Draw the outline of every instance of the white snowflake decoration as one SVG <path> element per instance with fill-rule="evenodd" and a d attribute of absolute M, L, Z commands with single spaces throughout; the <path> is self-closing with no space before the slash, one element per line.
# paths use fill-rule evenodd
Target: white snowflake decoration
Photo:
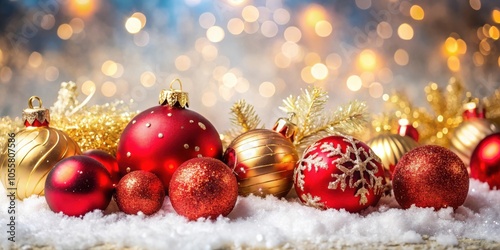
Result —
<path fill-rule="evenodd" d="M 326 207 L 322 201 L 321 203 L 321 198 L 317 196 L 313 196 L 309 193 L 305 194 L 301 194 L 301 199 L 304 201 L 305 205 L 321 209 L 325 209 Z"/>
<path fill-rule="evenodd" d="M 383 177 L 377 177 L 376 174 L 379 170 L 376 162 L 380 163 L 380 160 L 371 149 L 367 152 L 364 148 L 356 145 L 359 141 L 350 136 L 343 136 L 345 142 L 349 143 L 344 152 L 340 144 L 334 147 L 333 143 L 315 143 L 306 149 L 304 155 L 308 156 L 299 161 L 295 170 L 294 175 L 295 184 L 304 192 L 305 178 L 304 171 L 313 171 L 317 172 L 321 169 L 328 170 L 329 164 L 324 157 L 318 156 L 318 153 L 311 153 L 319 148 L 323 153 L 327 153 L 326 157 L 330 158 L 335 156 L 339 158 L 329 162 L 342 172 L 342 174 L 332 174 L 333 181 L 328 184 L 328 189 L 336 189 L 339 187 L 344 192 L 347 187 L 358 189 L 354 197 L 359 197 L 359 204 L 364 205 L 368 202 L 369 189 L 373 189 L 375 194 L 380 194 L 383 190 Z M 325 205 L 320 201 L 320 197 L 313 197 L 309 194 L 303 194 L 301 197 L 307 205 L 321 208 Z M 357 181 L 354 177 L 356 173 L 360 175 Z M 355 159 L 351 159 L 352 154 Z"/>
<path fill-rule="evenodd" d="M 343 192 L 346 188 L 346 187 L 358 189 L 354 197 L 360 197 L 359 204 L 364 205 L 368 201 L 367 196 L 369 193 L 369 189 L 373 188 L 375 193 L 378 194 L 383 191 L 383 177 L 377 177 L 378 167 L 374 162 L 380 162 L 380 159 L 375 155 L 371 149 L 367 152 L 363 147 L 357 147 L 355 143 L 360 142 L 349 136 L 345 136 L 344 141 L 350 144 L 345 150 L 345 154 L 341 150 L 341 146 L 334 147 L 332 143 L 325 143 L 320 146 L 321 152 L 328 152 L 327 157 L 341 156 L 331 162 L 335 164 L 338 169 L 344 173 L 340 174 L 332 174 L 332 176 L 335 180 L 329 183 L 328 189 L 337 189 L 339 185 Z M 354 176 L 355 172 L 359 173 L 359 179 L 355 181 Z M 352 153 L 355 157 L 355 160 L 351 159 Z M 346 163 L 352 164 L 352 167 L 348 167 Z M 362 158 L 363 155 L 364 161 Z"/>
<path fill-rule="evenodd" d="M 322 157 L 318 157 L 318 154 L 316 153 L 308 155 L 308 154 L 317 149 L 319 143 L 315 143 L 308 147 L 304 153 L 307 157 L 300 160 L 297 164 L 298 167 L 294 169 L 294 177 L 295 183 L 303 192 L 304 190 L 305 179 L 304 170 L 311 171 L 314 166 L 316 173 L 320 169 L 328 169 L 328 164 L 324 161 Z"/>

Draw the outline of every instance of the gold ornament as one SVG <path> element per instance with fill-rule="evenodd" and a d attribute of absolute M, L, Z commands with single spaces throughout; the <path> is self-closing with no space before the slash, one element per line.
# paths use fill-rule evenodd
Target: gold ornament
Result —
<path fill-rule="evenodd" d="M 367 142 L 367 144 L 375 153 L 381 160 L 386 171 L 390 176 L 385 176 L 392 180 L 392 174 L 396 165 L 403 155 L 408 152 L 412 149 L 418 146 L 418 144 L 415 140 L 410 137 L 406 136 L 402 136 L 398 134 L 394 134 L 387 132 L 378 135 Z"/>
<path fill-rule="evenodd" d="M 33 195 L 44 195 L 44 188 L 46 176 L 56 163 L 65 158 L 71 156 L 81 154 L 78 144 L 65 133 L 57 129 L 48 126 L 50 119 L 48 110 L 43 108 L 40 98 L 35 96 L 30 98 L 29 103 L 29 108 L 23 111 L 23 116 L 26 127 L 15 134 L 14 139 L 14 145 L 6 148 L 0 158 L 0 179 L 5 188 L 17 187 L 16 195 L 18 199 L 23 199 Z M 10 179 L 8 174 L 10 168 L 11 156 L 13 156 L 15 161 L 15 180 Z M 33 108 L 33 101 L 38 100 L 39 106 Z"/>
<path fill-rule="evenodd" d="M 293 183 L 293 173 L 294 167 L 299 158 L 296 150 L 292 142 L 280 134 L 274 131 L 265 129 L 254 129 L 237 136 L 228 147 L 224 155 L 224 161 L 233 171 L 237 177 L 239 186 L 239 194 L 245 196 L 251 194 L 264 197 L 269 194 L 279 197 L 285 197 L 291 188 Z"/>
<path fill-rule="evenodd" d="M 500 131 L 500 127 L 486 119 L 475 118 L 475 119 L 467 120 L 461 123 L 454 131 L 450 140 L 451 144 L 450 149 L 459 156 L 464 163 L 468 166 L 470 162 L 470 158 L 474 150 L 480 141 L 489 135 Z"/>

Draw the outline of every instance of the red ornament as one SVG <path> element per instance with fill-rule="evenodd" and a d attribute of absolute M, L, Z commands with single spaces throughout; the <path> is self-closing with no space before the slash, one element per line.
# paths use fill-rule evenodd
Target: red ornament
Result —
<path fill-rule="evenodd" d="M 368 207 L 376 204 L 380 198 L 384 190 L 384 169 L 379 159 L 371 149 L 364 143 L 349 136 L 329 136 L 318 141 L 309 146 L 305 151 L 302 158 L 298 163 L 294 173 L 295 189 L 299 198 L 304 204 L 323 209 L 331 208 L 338 209 L 344 209 L 350 212 L 358 212 Z"/>
<path fill-rule="evenodd" d="M 469 183 L 469 179 L 467 170 L 464 164 L 456 154 L 449 150 L 443 147 L 435 145 L 426 145 L 415 148 L 403 156 L 396 166 L 393 177 L 393 189 L 396 200 L 402 208 L 409 208 L 413 203 L 418 207 L 432 207 L 436 209 L 451 207 L 456 208 L 464 203 L 468 193 Z"/>
<path fill-rule="evenodd" d="M 214 219 L 220 215 L 225 216 L 231 212 L 235 205 L 238 194 L 238 186 L 236 178 L 230 169 L 222 161 L 212 158 L 204 157 L 189 160 L 182 164 L 175 172 L 170 183 L 169 194 L 172 206 L 177 213 L 191 220 L 195 220 L 202 217 Z"/>
<path fill-rule="evenodd" d="M 120 180 L 120 175 L 119 170 L 118 163 L 115 157 L 102 150 L 95 149 L 93 150 L 89 150 L 84 152 L 83 155 L 87 156 L 96 160 L 100 162 L 108 171 L 110 173 L 113 185 L 114 187 Z"/>
<path fill-rule="evenodd" d="M 159 211 L 162 206 L 165 196 L 165 191 L 162 182 L 155 174 L 144 171 L 135 171 L 126 175 L 121 179 L 116 187 L 116 192 L 114 196 L 116 202 L 121 211 L 127 214 L 136 214 L 140 211 L 147 215 L 151 215 Z"/>
<path fill-rule="evenodd" d="M 222 155 L 222 145 L 219 134 L 213 125 L 205 118 L 196 112 L 185 109 L 187 105 L 187 93 L 171 89 L 168 91 L 164 90 L 159 97 L 161 105 L 146 110 L 136 116 L 127 126 L 122 133 L 118 147 L 117 158 L 122 176 L 132 171 L 143 170 L 156 174 L 162 181 L 167 192 L 172 174 L 182 163 L 190 159 L 200 157 L 211 157 L 220 159 Z"/>
<path fill-rule="evenodd" d="M 500 133 L 496 133 L 488 136 L 481 140 L 474 150 L 471 157 L 470 162 L 470 174 L 472 178 L 488 183 L 491 189 L 496 188 L 500 188 Z"/>
<path fill-rule="evenodd" d="M 418 142 L 419 138 L 419 134 L 417 129 L 411 124 L 409 122 L 407 119 L 401 119 L 398 121 L 399 125 L 398 130 L 398 134 L 402 136 L 407 136 Z"/>
<path fill-rule="evenodd" d="M 105 210 L 111 199 L 113 188 L 110 175 L 101 163 L 87 156 L 71 156 L 57 163 L 49 173 L 45 185 L 45 198 L 51 210 L 57 213 L 60 212 L 70 216 L 80 216 L 96 209 Z"/>

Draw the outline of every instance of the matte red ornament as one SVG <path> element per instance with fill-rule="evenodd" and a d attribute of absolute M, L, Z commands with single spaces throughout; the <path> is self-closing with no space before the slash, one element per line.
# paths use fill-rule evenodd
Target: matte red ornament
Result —
<path fill-rule="evenodd" d="M 96 209 L 105 210 L 111 199 L 113 188 L 110 175 L 102 164 L 92 158 L 85 156 L 73 156 L 64 159 L 56 164 L 52 170 L 48 174 L 45 184 L 45 198 L 51 210 L 57 213 L 60 212 L 70 216 L 81 216 Z"/>
<path fill-rule="evenodd" d="M 118 164 L 116 158 L 105 151 L 97 149 L 92 149 L 94 150 L 88 150 L 83 153 L 83 155 L 87 156 L 94 159 L 98 161 L 107 169 L 111 176 L 113 186 L 116 186 L 120 180 L 120 176 Z"/>
<path fill-rule="evenodd" d="M 207 218 L 214 219 L 221 215 L 224 216 L 228 215 L 234 207 L 238 196 L 238 186 L 236 178 L 229 167 L 219 160 L 206 157 L 189 160 L 182 164 L 175 172 L 170 183 L 169 194 L 171 203 L 175 211 L 179 214 L 191 220 L 195 220 L 202 217 Z"/>
<path fill-rule="evenodd" d="M 418 207 L 432 207 L 436 209 L 451 207 L 456 208 L 463 204 L 468 194 L 469 182 L 469 178 L 467 170 L 464 164 L 457 155 L 448 149 L 435 145 L 424 145 L 416 148 L 404 155 L 395 167 L 393 178 L 393 189 L 395 197 L 400 206 L 405 209 L 410 207 L 414 204 Z"/>
<path fill-rule="evenodd" d="M 136 214 L 140 211 L 146 215 L 150 215 L 155 213 L 161 209 L 165 196 L 165 191 L 162 182 L 155 174 L 145 171 L 135 171 L 126 175 L 121 179 L 116 187 L 116 191 L 114 197 L 117 204 L 120 210 L 127 214 Z"/>
<path fill-rule="evenodd" d="M 364 143 L 350 136 L 329 136 L 318 141 L 309 146 L 305 151 L 301 160 L 297 163 L 294 174 L 295 189 L 301 202 L 307 205 L 322 209 L 334 208 L 335 209 L 344 209 L 350 212 L 358 212 L 368 207 L 376 204 L 379 200 L 384 190 L 384 169 L 380 160 L 370 148 Z"/>
<path fill-rule="evenodd" d="M 171 89 L 162 91 L 160 98 L 161 105 L 146 110 L 136 116 L 125 128 L 121 136 L 117 152 L 117 158 L 122 176 L 132 171 L 139 170 L 149 171 L 157 175 L 162 181 L 167 193 L 171 177 L 178 166 L 189 159 L 201 157 L 211 157 L 219 159 L 222 157 L 222 145 L 219 134 L 213 125 L 201 115 L 187 109 L 187 93 Z"/>
<path fill-rule="evenodd" d="M 481 140 L 474 150 L 471 157 L 470 162 L 470 176 L 475 179 L 488 183 L 491 189 L 496 188 L 500 188 L 500 133 L 496 133 L 488 136 Z"/>

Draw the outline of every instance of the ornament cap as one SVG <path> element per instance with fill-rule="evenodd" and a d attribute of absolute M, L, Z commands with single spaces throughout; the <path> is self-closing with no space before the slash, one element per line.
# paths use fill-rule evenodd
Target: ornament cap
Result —
<path fill-rule="evenodd" d="M 164 89 L 160 92 L 159 99 L 159 104 L 162 105 L 168 105 L 173 107 L 176 106 L 183 108 L 189 107 L 188 102 L 188 93 L 182 91 L 182 83 L 180 79 L 176 78 L 170 84 L 170 89 L 168 90 Z M 173 85 L 175 82 L 179 82 L 180 89 L 175 89 L 174 90 Z"/>
<path fill-rule="evenodd" d="M 26 127 L 32 126 L 36 127 L 47 126 L 49 125 L 50 117 L 50 113 L 48 109 L 42 107 L 42 100 L 37 96 L 32 96 L 28 101 L 28 108 L 23 110 L 22 118 Z M 38 105 L 36 108 L 33 104 L 34 100 L 38 101 Z"/>
<path fill-rule="evenodd" d="M 274 125 L 272 130 L 277 132 L 279 133 L 292 142 L 294 142 L 296 134 L 297 134 L 298 130 L 298 126 L 294 123 L 293 124 L 292 120 L 295 115 L 295 113 L 291 112 L 288 118 L 284 118 L 284 117 L 278 119 Z"/>
<path fill-rule="evenodd" d="M 408 136 L 418 142 L 419 138 L 419 133 L 417 129 L 409 122 L 409 120 L 403 118 L 398 121 L 399 126 L 398 127 L 398 134 L 402 136 Z"/>
<path fill-rule="evenodd" d="M 470 120 L 476 118 L 485 118 L 485 114 L 486 112 L 485 108 L 479 99 L 469 97 L 464 103 L 462 107 L 463 107 L 463 113 L 462 115 L 464 120 Z"/>

